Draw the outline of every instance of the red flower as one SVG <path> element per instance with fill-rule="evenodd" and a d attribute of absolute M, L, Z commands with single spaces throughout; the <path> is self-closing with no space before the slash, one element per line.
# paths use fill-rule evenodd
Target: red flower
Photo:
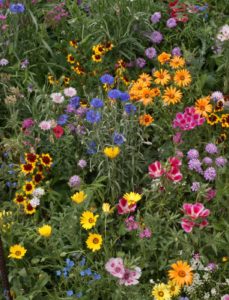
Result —
<path fill-rule="evenodd" d="M 159 161 L 155 161 L 155 162 L 149 165 L 148 168 L 149 174 L 151 178 L 157 178 L 161 177 L 164 173 L 165 171 L 162 167 L 161 163 Z"/>
<path fill-rule="evenodd" d="M 53 127 L 53 131 L 56 138 L 60 138 L 64 133 L 64 130 L 61 126 L 57 125 L 54 129 Z"/>

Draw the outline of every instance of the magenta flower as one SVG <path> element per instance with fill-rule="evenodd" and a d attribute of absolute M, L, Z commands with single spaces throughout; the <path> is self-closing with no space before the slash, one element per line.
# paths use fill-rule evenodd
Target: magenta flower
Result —
<path fill-rule="evenodd" d="M 194 222 L 189 220 L 190 219 L 182 218 L 181 221 L 181 225 L 183 229 L 186 233 L 190 233 L 195 225 L 195 224 Z"/>
<path fill-rule="evenodd" d="M 205 119 L 195 112 L 195 108 L 193 107 L 187 107 L 184 112 L 185 113 L 180 113 L 182 112 L 177 113 L 175 118 L 173 121 L 173 128 L 179 128 L 184 131 L 191 130 L 195 128 L 196 126 L 200 126 L 204 123 Z"/>
<path fill-rule="evenodd" d="M 170 170 L 166 173 L 167 178 L 168 178 L 174 182 L 174 183 L 179 182 L 182 180 L 183 176 L 178 167 L 174 167 L 172 166 Z"/>
<path fill-rule="evenodd" d="M 134 216 L 131 216 L 126 219 L 125 220 L 126 229 L 129 231 L 137 230 L 139 226 L 138 221 L 137 223 L 134 219 Z"/>
<path fill-rule="evenodd" d="M 129 214 L 130 212 L 134 212 L 137 206 L 136 204 L 130 205 L 128 205 L 128 203 L 126 199 L 122 198 L 119 201 L 118 206 L 117 204 L 118 214 L 122 215 L 123 214 Z"/>
<path fill-rule="evenodd" d="M 165 171 L 162 167 L 161 163 L 158 161 L 155 162 L 149 165 L 148 169 L 150 177 L 154 179 L 157 178 L 161 177 L 165 172 Z"/>
<path fill-rule="evenodd" d="M 191 203 L 187 203 L 183 204 L 183 212 L 189 217 L 193 220 L 195 220 L 199 218 L 205 218 L 210 215 L 210 211 L 209 209 L 205 209 L 204 205 L 201 203 L 189 204 Z"/>
<path fill-rule="evenodd" d="M 209 181 L 214 181 L 217 175 L 215 168 L 211 167 L 209 167 L 204 171 L 204 175 L 203 173 L 205 179 Z"/>
<path fill-rule="evenodd" d="M 209 201 L 213 199 L 216 195 L 216 190 L 215 190 L 211 188 L 207 191 L 207 194 L 205 196 L 206 200 Z"/>
<path fill-rule="evenodd" d="M 27 129 L 33 126 L 35 123 L 32 118 L 28 118 L 24 120 L 23 119 L 22 125 L 22 129 Z"/>
<path fill-rule="evenodd" d="M 229 300 L 229 294 L 227 294 L 225 295 L 220 299 L 223 300 Z"/>
<path fill-rule="evenodd" d="M 182 133 L 181 132 L 177 132 L 173 137 L 173 143 L 175 144 L 179 144 L 183 143 L 182 137 Z"/>
<path fill-rule="evenodd" d="M 139 236 L 141 239 L 146 238 L 150 238 L 152 234 L 151 230 L 149 229 L 151 228 L 145 228 L 144 230 L 139 233 Z"/>
<path fill-rule="evenodd" d="M 182 164 L 181 160 L 178 158 L 174 156 L 175 157 L 170 157 L 168 160 L 171 166 L 174 167 L 180 167 Z"/>

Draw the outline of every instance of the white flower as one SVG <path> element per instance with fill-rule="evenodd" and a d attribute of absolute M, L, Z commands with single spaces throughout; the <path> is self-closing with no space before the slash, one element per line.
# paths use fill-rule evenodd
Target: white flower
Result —
<path fill-rule="evenodd" d="M 210 277 L 209 273 L 206 273 L 203 275 L 203 279 L 206 281 L 207 281 L 211 278 Z"/>
<path fill-rule="evenodd" d="M 217 292 L 215 288 L 212 288 L 211 291 L 211 295 L 214 296 L 218 293 Z"/>
<path fill-rule="evenodd" d="M 67 88 L 65 88 L 64 91 L 65 96 L 72 97 L 76 95 L 77 93 L 76 89 L 71 87 Z"/>
<path fill-rule="evenodd" d="M 51 128 L 51 121 L 50 120 L 48 121 L 44 121 L 40 122 L 38 126 L 44 131 L 52 129 Z"/>
<path fill-rule="evenodd" d="M 209 293 L 205 293 L 204 295 L 204 299 L 209 299 L 210 298 L 210 294 Z"/>
<path fill-rule="evenodd" d="M 35 208 L 40 205 L 40 199 L 36 197 L 33 197 L 30 202 L 31 206 L 34 208 Z"/>
<path fill-rule="evenodd" d="M 59 104 L 63 102 L 64 100 L 64 98 L 61 93 L 53 93 L 49 96 L 51 97 L 53 102 Z"/>
<path fill-rule="evenodd" d="M 7 59 L 3 58 L 0 60 L 0 66 L 6 66 L 9 62 Z"/>
<path fill-rule="evenodd" d="M 43 188 L 36 188 L 33 192 L 33 196 L 38 197 L 39 198 L 45 194 L 45 192 Z"/>

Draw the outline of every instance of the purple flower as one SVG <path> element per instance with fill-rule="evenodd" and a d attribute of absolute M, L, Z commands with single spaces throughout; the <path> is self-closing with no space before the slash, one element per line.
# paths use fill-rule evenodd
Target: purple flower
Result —
<path fill-rule="evenodd" d="M 28 118 L 24 120 L 23 120 L 22 124 L 22 128 L 25 129 L 32 127 L 35 123 L 34 122 L 32 118 Z"/>
<path fill-rule="evenodd" d="M 129 217 L 125 220 L 126 229 L 129 231 L 136 230 L 138 229 L 138 223 L 134 220 L 134 216 L 131 216 Z"/>
<path fill-rule="evenodd" d="M 76 110 L 76 114 L 81 117 L 83 117 L 86 113 L 88 109 L 85 107 L 80 107 Z"/>
<path fill-rule="evenodd" d="M 64 114 L 63 114 L 60 116 L 59 117 L 57 121 L 58 126 L 59 125 L 63 125 L 66 124 L 66 123 L 68 119 L 68 115 Z"/>
<path fill-rule="evenodd" d="M 107 84 L 112 85 L 114 82 L 114 77 L 108 74 L 104 74 L 104 75 L 100 77 L 100 81 L 104 84 Z"/>
<path fill-rule="evenodd" d="M 146 63 L 145 59 L 144 59 L 140 57 L 141 58 L 137 58 L 136 61 L 136 66 L 140 68 L 143 68 L 146 64 Z"/>
<path fill-rule="evenodd" d="M 7 59 L 3 58 L 1 59 L 0 60 L 0 66 L 6 66 L 9 62 Z"/>
<path fill-rule="evenodd" d="M 70 180 L 69 178 L 68 184 L 71 188 L 76 187 L 78 188 L 80 186 L 81 182 L 81 180 L 79 176 L 75 175 L 71 177 L 70 176 Z"/>
<path fill-rule="evenodd" d="M 166 26 L 169 28 L 173 28 L 177 26 L 177 23 L 175 18 L 169 18 L 166 23 Z"/>
<path fill-rule="evenodd" d="M 181 49 L 178 47 L 176 47 L 172 49 L 172 55 L 175 56 L 181 56 Z"/>
<path fill-rule="evenodd" d="M 204 164 L 211 165 L 213 161 L 212 160 L 210 157 L 205 157 L 205 159 L 204 157 L 202 161 Z"/>
<path fill-rule="evenodd" d="M 155 31 L 150 34 L 150 39 L 153 43 L 158 44 L 160 44 L 163 39 L 163 35 L 158 31 Z"/>
<path fill-rule="evenodd" d="M 217 269 L 217 265 L 216 264 L 212 262 L 211 264 L 210 262 L 207 266 L 208 269 L 212 272 L 216 270 Z"/>
<path fill-rule="evenodd" d="M 224 99 L 223 95 L 220 91 L 216 91 L 211 94 L 211 99 L 214 101 L 216 101 Z"/>
<path fill-rule="evenodd" d="M 75 130 L 78 135 L 85 135 L 86 134 L 86 130 L 84 126 L 81 125 L 77 125 L 77 126 L 76 130 Z"/>
<path fill-rule="evenodd" d="M 71 97 L 69 100 L 69 104 L 76 109 L 80 106 L 80 98 L 77 96 L 73 96 L 75 97 Z"/>
<path fill-rule="evenodd" d="M 206 145 L 205 150 L 207 152 L 210 154 L 216 154 L 218 151 L 217 146 L 215 144 L 211 143 L 210 143 Z"/>
<path fill-rule="evenodd" d="M 124 108 L 126 113 L 129 114 L 133 112 L 134 113 L 135 113 L 137 109 L 136 106 L 130 103 L 129 103 L 127 104 L 126 104 Z"/>
<path fill-rule="evenodd" d="M 193 192 L 197 192 L 200 188 L 200 183 L 198 182 L 193 182 L 191 188 L 191 189 Z"/>
<path fill-rule="evenodd" d="M 22 61 L 20 65 L 21 69 L 25 69 L 29 64 L 29 61 L 30 60 L 26 59 Z"/>
<path fill-rule="evenodd" d="M 183 143 L 182 137 L 182 133 L 181 132 L 177 132 L 173 137 L 173 143 L 175 144 L 179 144 Z"/>
<path fill-rule="evenodd" d="M 99 108 L 103 107 L 104 104 L 102 100 L 98 98 L 93 98 L 90 103 L 92 107 L 93 106 L 95 108 Z"/>
<path fill-rule="evenodd" d="M 155 48 L 153 47 L 149 47 L 151 48 L 147 48 L 145 51 L 145 56 L 146 54 L 147 58 L 152 59 L 155 57 L 156 57 L 157 53 Z"/>
<path fill-rule="evenodd" d="M 93 124 L 99 122 L 101 118 L 101 116 L 100 112 L 92 110 L 88 110 L 90 111 L 87 111 L 86 115 L 86 119 L 88 122 Z"/>
<path fill-rule="evenodd" d="M 227 159 L 221 156 L 219 157 L 217 157 L 215 161 L 215 162 L 217 166 L 218 167 L 222 167 L 227 163 Z"/>
<path fill-rule="evenodd" d="M 155 12 L 150 18 L 151 22 L 154 24 L 158 23 L 160 21 L 161 17 L 161 12 Z"/>
<path fill-rule="evenodd" d="M 199 156 L 199 152 L 195 149 L 190 149 L 187 154 L 187 158 L 190 159 L 197 159 Z"/>
<path fill-rule="evenodd" d="M 188 167 L 190 170 L 194 170 L 201 173 L 202 169 L 201 168 L 201 163 L 199 159 L 191 159 L 188 163 Z"/>
<path fill-rule="evenodd" d="M 215 169 L 212 167 L 207 168 L 204 172 L 204 178 L 209 181 L 214 181 L 214 178 L 215 180 L 217 174 Z"/>
<path fill-rule="evenodd" d="M 128 101 L 130 99 L 130 95 L 126 92 L 121 92 L 120 95 L 120 100 L 123 102 Z"/>
<path fill-rule="evenodd" d="M 121 91 L 117 89 L 111 89 L 108 93 L 108 97 L 114 99 L 118 99 L 120 97 Z"/>
<path fill-rule="evenodd" d="M 145 228 L 144 230 L 140 232 L 139 236 L 141 239 L 146 238 L 150 238 L 152 234 L 151 230 L 149 228 Z"/>
<path fill-rule="evenodd" d="M 79 160 L 77 165 L 82 169 L 83 169 L 87 166 L 87 162 L 83 159 L 81 159 Z"/>
<path fill-rule="evenodd" d="M 207 201 L 209 201 L 213 199 L 216 195 L 216 190 L 211 188 L 207 191 L 207 193 L 205 197 Z"/>
<path fill-rule="evenodd" d="M 115 131 L 113 138 L 114 144 L 119 145 L 123 144 L 125 140 L 125 139 L 123 135 L 116 132 Z"/>
<path fill-rule="evenodd" d="M 21 3 L 13 4 L 13 2 L 10 6 L 10 8 L 9 8 L 12 13 L 23 13 L 25 9 L 24 5 Z"/>

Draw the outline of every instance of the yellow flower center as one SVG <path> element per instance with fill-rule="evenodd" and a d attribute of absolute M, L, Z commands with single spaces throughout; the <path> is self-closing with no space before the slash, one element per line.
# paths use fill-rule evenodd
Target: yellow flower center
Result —
<path fill-rule="evenodd" d="M 186 276 L 186 272 L 182 270 L 181 269 L 178 273 L 178 276 L 181 277 L 185 277 Z"/>

